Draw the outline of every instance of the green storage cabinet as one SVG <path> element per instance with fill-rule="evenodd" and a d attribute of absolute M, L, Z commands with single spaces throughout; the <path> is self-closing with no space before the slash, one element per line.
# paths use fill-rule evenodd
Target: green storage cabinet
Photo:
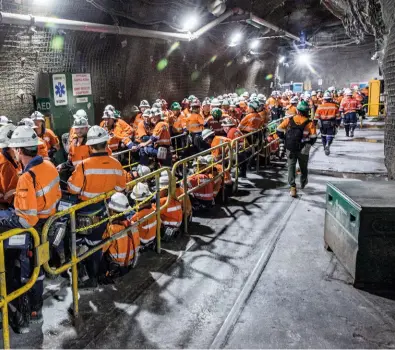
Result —
<path fill-rule="evenodd" d="M 354 286 L 367 289 L 391 289 L 395 287 L 395 183 L 389 182 L 374 182 L 345 181 L 341 182 L 331 182 L 327 183 L 324 238 L 326 247 L 331 249 L 353 278 Z"/>

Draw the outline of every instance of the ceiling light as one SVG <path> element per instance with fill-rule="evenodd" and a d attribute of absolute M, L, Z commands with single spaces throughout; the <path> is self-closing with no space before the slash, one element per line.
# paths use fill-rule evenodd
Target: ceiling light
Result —
<path fill-rule="evenodd" d="M 258 48 L 259 44 L 260 46 L 260 41 L 257 39 L 255 39 L 251 41 L 249 47 L 250 45 L 250 49 L 254 49 Z"/>
<path fill-rule="evenodd" d="M 310 65 L 311 61 L 311 55 L 309 53 L 305 52 L 303 53 L 298 54 L 297 61 L 298 64 L 301 65 Z"/>
<path fill-rule="evenodd" d="M 280 56 L 279 61 L 279 63 L 283 63 L 285 60 L 285 56 Z"/>
<path fill-rule="evenodd" d="M 196 15 L 192 15 L 188 17 L 187 18 L 183 24 L 183 31 L 190 31 L 196 29 L 199 23 L 199 20 L 197 16 Z"/>
<path fill-rule="evenodd" d="M 242 38 L 242 34 L 241 32 L 237 32 L 235 33 L 231 36 L 231 40 L 229 46 L 231 46 L 232 47 L 237 45 L 241 43 L 240 42 Z"/>

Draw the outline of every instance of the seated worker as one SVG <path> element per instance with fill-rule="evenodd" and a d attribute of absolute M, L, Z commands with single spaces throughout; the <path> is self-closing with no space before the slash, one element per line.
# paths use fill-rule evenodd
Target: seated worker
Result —
<path fill-rule="evenodd" d="M 31 118 L 37 127 L 36 132 L 39 137 L 45 142 L 48 151 L 48 155 L 50 159 L 53 159 L 55 153 L 60 149 L 60 145 L 58 137 L 56 136 L 52 130 L 46 128 L 45 125 L 45 120 L 44 115 L 37 111 L 32 114 L 30 118 Z"/>
<path fill-rule="evenodd" d="M 149 165 L 149 157 L 157 158 L 162 166 L 171 166 L 171 159 L 170 144 L 171 144 L 169 128 L 167 124 L 161 120 L 162 116 L 162 110 L 156 109 L 150 111 L 154 112 L 150 116 L 151 123 L 153 127 L 152 136 L 145 142 L 139 143 L 140 155 L 140 163 L 143 165 Z"/>
<path fill-rule="evenodd" d="M 194 169 L 194 173 L 188 177 L 187 181 L 188 187 L 188 191 L 192 190 L 191 195 L 190 193 L 193 211 L 198 210 L 206 210 L 211 208 L 215 204 L 214 200 L 213 189 L 213 184 L 210 180 L 209 176 L 203 172 L 207 171 L 208 163 L 206 157 L 198 157 L 196 161 L 194 161 L 193 165 Z"/>
<path fill-rule="evenodd" d="M 215 135 L 222 136 L 225 134 L 221 125 L 222 115 L 223 114 L 221 109 L 219 108 L 213 108 L 211 111 L 211 115 L 207 118 L 205 122 L 205 126 L 207 129 L 211 129 L 215 134 Z"/>
<path fill-rule="evenodd" d="M 13 203 L 17 184 L 18 180 L 18 174 L 22 172 L 21 164 L 17 161 L 13 149 L 8 147 L 13 131 L 17 128 L 12 124 L 8 124 L 0 127 L 0 147 L 1 151 L 0 156 L 0 209 L 6 209 L 10 207 Z"/>
<path fill-rule="evenodd" d="M 68 181 L 68 188 L 70 193 L 78 196 L 79 201 L 86 201 L 113 190 L 120 192 L 124 191 L 126 187 L 126 180 L 122 166 L 116 159 L 108 155 L 107 150 L 107 143 L 109 139 L 108 133 L 102 128 L 98 126 L 93 126 L 88 130 L 86 144 L 90 149 L 90 157 L 84 160 L 76 166 L 74 171 Z M 86 268 L 87 276 L 82 276 L 79 282 L 79 289 L 89 290 L 97 288 L 99 271 L 101 256 L 101 250 L 93 254 L 81 263 Z M 91 229 L 89 234 L 87 230 L 77 235 L 77 243 L 79 247 L 94 247 L 102 241 L 102 236 L 106 227 L 105 222 Z M 89 221 L 94 222 L 100 222 L 106 215 L 106 208 L 103 202 L 90 205 L 82 209 L 77 212 L 77 222 L 79 217 L 83 218 L 83 222 Z"/>
<path fill-rule="evenodd" d="M 182 223 L 183 217 L 181 202 L 171 197 L 167 208 L 161 210 L 161 237 L 163 241 L 169 241 L 176 237 L 178 233 Z M 160 193 L 160 205 L 162 206 L 166 203 L 168 195 L 169 178 L 167 172 L 163 171 L 159 179 Z"/>
<path fill-rule="evenodd" d="M 140 164 L 135 168 L 131 170 L 133 171 L 130 171 L 130 181 L 134 180 L 147 175 L 151 173 L 151 169 L 147 166 L 145 166 Z"/>
<path fill-rule="evenodd" d="M 190 104 L 192 110 L 190 114 L 187 114 L 186 124 L 186 128 L 190 135 L 192 139 L 192 143 L 194 147 L 196 152 L 200 152 L 204 149 L 202 145 L 201 135 L 204 128 L 204 120 L 200 112 L 201 103 L 196 97 Z"/>
<path fill-rule="evenodd" d="M 210 178 L 214 178 L 218 175 L 224 173 L 224 177 L 219 177 L 213 184 L 213 190 L 214 198 L 217 198 L 218 193 L 219 193 L 224 185 L 225 193 L 225 199 L 229 197 L 232 193 L 233 189 L 233 183 L 230 171 L 223 171 L 223 167 L 222 164 L 215 160 L 212 155 L 208 155 L 204 158 L 206 158 L 209 168 L 211 165 L 211 168 L 207 170 L 206 174 L 208 174 Z M 220 197 L 222 201 L 222 196 L 220 196 Z"/>
<path fill-rule="evenodd" d="M 16 157 L 22 165 L 24 171 L 18 179 L 14 199 L 14 209 L 0 211 L 0 225 L 2 232 L 15 228 L 27 229 L 34 227 L 40 234 L 43 226 L 49 217 L 55 214 L 61 195 L 58 172 L 53 164 L 38 155 L 38 146 L 41 141 L 35 132 L 31 127 L 23 125 L 16 128 L 13 132 L 7 147 L 13 148 Z M 35 284 L 27 293 L 12 301 L 9 308 L 11 312 L 9 318 L 11 326 L 16 333 L 27 333 L 29 329 L 29 322 L 42 323 L 43 289 L 44 273 L 40 270 L 38 278 Z M 6 275 L 12 282 L 7 285 L 9 294 L 23 286 L 29 281 L 35 266 L 36 254 L 32 254 L 32 247 L 30 235 L 20 235 L 18 243 L 6 249 L 7 270 Z"/>
<path fill-rule="evenodd" d="M 138 206 L 136 212 L 132 218 L 132 224 L 135 223 L 149 215 L 155 212 L 155 206 L 151 204 L 151 199 L 153 195 L 150 191 L 148 185 L 144 183 L 138 183 L 133 189 L 130 197 Z M 138 229 L 142 251 L 150 248 L 155 249 L 156 245 L 157 225 L 157 220 L 155 214 L 149 218 L 143 221 L 138 224 Z"/>
<path fill-rule="evenodd" d="M 108 204 L 109 211 L 109 215 L 113 216 L 121 213 L 125 213 L 121 216 L 116 218 L 107 224 L 107 228 L 103 235 L 103 240 L 107 239 L 127 229 L 129 230 L 121 237 L 116 240 L 109 243 L 103 247 L 102 251 L 103 255 L 101 263 L 99 282 L 103 284 L 113 283 L 113 279 L 125 275 L 132 268 L 136 266 L 139 257 L 140 239 L 137 228 L 136 226 L 132 226 L 126 215 L 133 211 L 132 210 L 125 194 L 121 193 L 116 193 L 112 195 Z"/>
<path fill-rule="evenodd" d="M 135 132 L 137 132 L 140 122 L 144 120 L 144 113 L 145 111 L 150 109 L 150 105 L 147 100 L 142 100 L 139 105 L 140 113 L 137 114 L 133 122 L 132 126 Z"/>
<path fill-rule="evenodd" d="M 231 142 L 231 139 L 221 136 L 215 136 L 214 132 L 212 130 L 206 129 L 205 129 L 202 134 L 202 138 L 205 143 L 210 147 L 207 148 L 213 148 L 222 144 L 226 143 Z M 218 147 L 218 148 L 212 150 L 211 153 L 215 160 L 218 160 L 222 158 L 224 151 L 225 159 L 229 152 L 229 148 L 228 146 L 223 149 L 222 147 Z"/>
<path fill-rule="evenodd" d="M 38 153 L 37 155 L 42 157 L 45 160 L 50 160 L 49 156 L 48 151 L 47 145 L 41 137 L 39 137 L 40 142 L 38 146 Z M 37 128 L 38 128 L 32 120 L 33 119 L 27 118 L 23 118 L 18 124 L 18 126 L 27 126 L 33 129 L 36 133 L 38 136 L 37 132 Z"/>
<path fill-rule="evenodd" d="M 110 137 L 108 144 L 111 150 L 114 152 L 116 151 L 122 146 L 129 148 L 132 148 L 133 144 L 131 138 L 133 135 L 133 130 L 126 122 L 121 123 L 121 119 L 117 119 L 114 113 L 109 110 L 105 110 L 102 118 L 103 120 L 101 126 L 106 130 Z"/>

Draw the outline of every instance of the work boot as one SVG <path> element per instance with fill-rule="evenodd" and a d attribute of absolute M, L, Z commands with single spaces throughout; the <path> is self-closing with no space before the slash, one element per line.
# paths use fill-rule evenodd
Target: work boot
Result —
<path fill-rule="evenodd" d="M 308 180 L 305 181 L 307 182 L 301 183 L 301 189 L 304 189 L 308 184 Z"/>
<path fill-rule="evenodd" d="M 43 322 L 43 318 L 42 311 L 40 308 L 38 311 L 32 311 L 30 318 L 30 323 L 34 324 L 38 324 Z"/>
<path fill-rule="evenodd" d="M 351 130 L 350 135 L 350 137 L 354 137 L 354 132 L 355 131 Z"/>
<path fill-rule="evenodd" d="M 290 192 L 291 197 L 296 198 L 297 196 L 297 191 L 296 187 L 291 187 Z"/>
<path fill-rule="evenodd" d="M 329 146 L 326 146 L 325 149 L 325 155 L 328 156 L 330 155 L 330 150 Z"/>

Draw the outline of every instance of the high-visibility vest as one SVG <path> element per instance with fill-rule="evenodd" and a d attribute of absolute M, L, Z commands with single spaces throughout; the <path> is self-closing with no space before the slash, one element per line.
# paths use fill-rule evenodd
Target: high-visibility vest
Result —
<path fill-rule="evenodd" d="M 319 105 L 316 111 L 314 119 L 319 120 L 329 120 L 340 119 L 340 115 L 338 106 L 334 103 L 330 102 L 324 102 L 323 104 Z"/>
<path fill-rule="evenodd" d="M 19 162 L 7 152 L 3 149 L 0 154 L 0 203 L 7 204 L 7 205 L 12 204 L 18 181 L 18 175 L 21 171 L 21 167 Z"/>
<path fill-rule="evenodd" d="M 59 184 L 59 175 L 55 167 L 50 161 L 44 160 L 40 156 L 36 156 L 29 163 L 20 177 L 17 184 L 14 201 L 15 212 L 19 217 L 20 224 L 26 228 L 35 226 L 39 219 L 45 219 L 56 213 L 57 205 L 61 197 L 61 192 Z"/>
<path fill-rule="evenodd" d="M 181 112 L 175 121 L 173 125 L 173 131 L 178 134 L 182 134 L 184 130 L 185 128 L 186 130 L 186 119 L 187 119 L 184 113 L 182 112 Z"/>
<path fill-rule="evenodd" d="M 151 218 L 144 221 L 138 225 L 138 229 L 140 240 L 142 244 L 146 244 L 152 241 L 156 238 L 157 225 L 157 221 L 156 216 L 151 217 Z M 155 206 L 151 206 L 150 208 L 144 208 L 139 210 L 132 218 L 132 223 L 137 221 L 141 219 L 155 211 Z"/>
<path fill-rule="evenodd" d="M 140 239 L 137 227 L 133 227 L 130 232 L 126 235 L 116 240 L 109 243 L 103 247 L 103 254 L 107 253 L 112 260 L 114 262 L 120 266 L 125 267 L 129 266 L 133 263 L 134 259 L 138 254 L 140 246 Z M 108 224 L 105 232 L 103 235 L 103 239 L 109 238 L 118 233 L 124 230 L 132 224 L 126 220 L 125 221 L 114 223 Z"/>
<path fill-rule="evenodd" d="M 74 138 L 70 143 L 68 159 L 71 161 L 75 168 L 78 164 L 80 164 L 85 159 L 86 159 L 90 157 L 90 153 L 89 146 L 86 145 L 86 138 L 83 139 L 82 144 L 78 144 L 78 140 L 77 136 L 74 136 Z M 112 155 L 112 151 L 107 145 L 107 151 L 108 155 Z"/>
<path fill-rule="evenodd" d="M 248 133 L 256 131 L 260 129 L 263 123 L 263 121 L 261 117 L 258 113 L 250 113 L 242 119 L 239 125 L 239 129 L 244 133 Z"/>
<path fill-rule="evenodd" d="M 173 227 L 177 228 L 181 226 L 183 216 L 181 203 L 173 198 L 170 198 L 170 200 L 167 208 L 161 210 L 161 223 L 166 226 Z M 160 205 L 162 206 L 166 203 L 167 199 L 167 197 L 162 197 L 164 198 L 160 198 Z"/>
<path fill-rule="evenodd" d="M 343 114 L 346 114 L 351 113 L 361 109 L 362 107 L 360 102 L 355 99 L 351 97 L 344 97 L 342 101 L 340 107 L 340 111 L 345 113 Z"/>
<path fill-rule="evenodd" d="M 169 146 L 171 142 L 170 138 L 170 134 L 168 124 L 164 122 L 158 122 L 155 126 L 151 135 L 158 139 L 155 142 L 155 146 Z"/>
<path fill-rule="evenodd" d="M 49 160 L 48 151 L 47 143 L 41 138 L 39 136 L 39 140 L 43 143 L 40 145 L 38 145 L 37 155 L 41 156 L 43 159 L 48 160 Z"/>
<path fill-rule="evenodd" d="M 138 113 L 136 116 L 134 121 L 132 125 L 131 125 L 133 128 L 136 133 L 138 129 L 138 127 L 140 122 L 144 120 L 143 116 L 142 118 L 142 113 Z"/>
<path fill-rule="evenodd" d="M 188 188 L 191 189 L 203 184 L 204 183 L 206 183 L 206 185 L 192 191 L 192 195 L 193 194 L 195 198 L 206 201 L 211 201 L 214 199 L 213 190 L 213 185 L 210 181 L 209 176 L 205 174 L 197 174 L 190 176 L 187 181 L 188 185 Z"/>
<path fill-rule="evenodd" d="M 136 133 L 136 138 L 135 138 L 137 142 L 142 142 L 142 138 L 145 136 L 151 136 L 152 134 L 152 129 L 149 128 L 144 122 L 145 121 L 141 121 L 138 125 Z"/>
<path fill-rule="evenodd" d="M 209 128 L 214 131 L 215 134 L 218 135 L 223 133 L 223 128 L 221 125 L 221 121 L 218 121 L 214 119 L 215 118 L 211 116 L 207 118 L 205 122 L 208 128 Z"/>
<path fill-rule="evenodd" d="M 204 127 L 204 121 L 203 117 L 200 114 L 194 113 L 187 115 L 186 124 L 186 126 L 187 130 L 191 133 L 198 133 L 203 131 Z"/>
<path fill-rule="evenodd" d="M 45 143 L 48 150 L 49 150 L 55 146 L 59 145 L 59 140 L 58 138 L 53 131 L 49 129 L 45 129 L 45 131 L 43 135 L 38 135 Z"/>
<path fill-rule="evenodd" d="M 77 165 L 73 173 L 68 181 L 68 185 L 70 193 L 78 195 L 81 200 L 87 200 L 98 196 L 104 193 L 114 190 L 121 192 L 126 188 L 126 180 L 124 171 L 119 161 L 103 152 L 104 153 L 95 153 Z"/>
<path fill-rule="evenodd" d="M 215 136 L 211 144 L 211 148 L 213 148 L 220 145 L 232 141 L 229 138 L 221 136 Z M 222 157 L 222 148 L 220 147 L 211 151 L 212 155 L 214 158 L 218 158 Z M 226 157 L 228 150 L 226 147 L 224 150 L 224 156 Z"/>

